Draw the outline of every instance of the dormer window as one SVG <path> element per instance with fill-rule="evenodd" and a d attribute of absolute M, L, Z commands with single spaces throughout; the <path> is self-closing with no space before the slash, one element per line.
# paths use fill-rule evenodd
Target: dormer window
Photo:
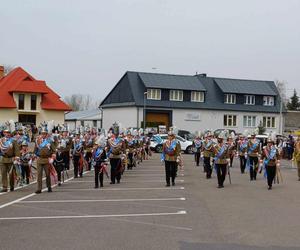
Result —
<path fill-rule="evenodd" d="M 161 100 L 161 90 L 159 89 L 147 89 L 147 99 L 154 100 Z"/>
<path fill-rule="evenodd" d="M 191 102 L 204 102 L 204 92 L 194 91 L 192 91 L 191 94 Z"/>
<path fill-rule="evenodd" d="M 236 95 L 234 94 L 225 94 L 225 101 L 224 99 L 225 104 L 236 104 Z"/>
<path fill-rule="evenodd" d="M 245 95 L 245 104 L 248 105 L 255 105 L 255 96 L 253 95 Z"/>
<path fill-rule="evenodd" d="M 170 101 L 183 101 L 183 91 L 179 90 L 170 90 Z"/>
<path fill-rule="evenodd" d="M 274 106 L 274 97 L 272 96 L 264 96 L 263 99 L 263 105 L 266 106 Z"/>

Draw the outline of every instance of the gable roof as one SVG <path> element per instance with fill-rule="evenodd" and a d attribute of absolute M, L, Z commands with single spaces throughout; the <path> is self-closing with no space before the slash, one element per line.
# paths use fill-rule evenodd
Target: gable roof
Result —
<path fill-rule="evenodd" d="M 246 94 L 259 95 L 263 95 L 276 96 L 277 94 L 270 86 L 270 82 L 265 81 L 249 80 L 232 79 L 218 78 L 214 78 L 215 81 L 221 90 L 225 93 Z"/>
<path fill-rule="evenodd" d="M 195 109 L 218 110 L 254 112 L 279 113 L 280 109 L 279 93 L 274 82 L 268 81 L 258 81 L 220 78 L 208 77 L 204 75 L 196 75 L 191 78 L 197 78 L 205 90 L 205 102 L 196 102 L 186 101 L 171 101 L 166 98 L 162 98 L 162 100 L 152 100 L 146 99 L 145 101 L 148 109 L 154 108 L 185 109 Z M 155 73 L 145 73 L 128 71 L 114 87 L 112 90 L 101 103 L 99 107 L 106 108 L 128 107 L 131 106 L 143 107 L 144 103 L 144 93 L 147 89 L 147 86 L 156 86 L 160 89 L 164 89 L 166 85 L 162 83 L 161 86 L 151 84 L 145 84 L 141 76 L 147 74 L 152 75 Z M 257 104 L 249 106 L 242 103 L 238 104 L 224 104 L 224 93 L 232 93 L 224 91 L 236 91 L 232 88 L 222 89 L 217 82 L 219 79 L 223 79 L 224 85 L 227 80 L 231 82 L 236 80 L 238 82 L 242 81 L 239 86 L 239 88 L 243 88 L 245 81 L 247 86 L 254 81 L 257 93 L 262 97 L 257 98 Z M 265 106 L 259 103 L 259 98 L 261 98 L 261 103 L 263 102 L 262 98 L 263 94 L 275 96 L 275 106 Z M 192 90 L 185 90 L 185 85 L 183 85 L 179 88 L 184 90 L 184 94 Z M 174 82 L 179 83 L 182 78 L 178 75 L 178 79 Z M 240 89 L 239 92 L 245 94 L 245 90 Z M 162 79 L 160 73 L 157 79 Z M 125 86 L 127 91 L 122 91 Z M 262 83 L 257 86 L 257 82 Z M 262 89 L 267 89 L 267 93 Z M 118 95 L 122 96 L 118 100 Z M 241 94 L 239 97 L 244 98 Z M 162 90 L 162 97 L 164 95 Z M 114 93 L 121 91 L 120 93 Z M 151 78 L 149 77 L 147 81 Z"/>
<path fill-rule="evenodd" d="M 166 89 L 185 90 L 206 91 L 206 90 L 204 86 L 199 80 L 196 76 L 176 75 L 165 74 L 145 73 L 138 73 L 139 76 L 142 80 L 146 88 L 155 88 Z"/>
<path fill-rule="evenodd" d="M 13 98 L 13 92 L 28 93 L 37 93 L 42 94 L 41 109 L 53 110 L 69 111 L 72 109 L 60 99 L 60 96 L 56 94 L 53 90 L 48 87 L 44 81 L 37 80 L 24 70 L 20 67 L 13 69 L 7 76 L 0 79 L 0 108 L 16 108 L 17 106 Z"/>

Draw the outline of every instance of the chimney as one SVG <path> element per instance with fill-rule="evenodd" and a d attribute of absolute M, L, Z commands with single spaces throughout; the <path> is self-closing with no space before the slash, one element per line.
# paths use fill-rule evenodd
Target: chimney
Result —
<path fill-rule="evenodd" d="M 0 78 L 4 77 L 4 66 L 1 66 L 0 64 Z"/>

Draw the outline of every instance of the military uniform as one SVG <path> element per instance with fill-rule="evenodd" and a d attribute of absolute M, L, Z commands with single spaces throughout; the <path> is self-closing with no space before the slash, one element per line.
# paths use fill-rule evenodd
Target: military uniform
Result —
<path fill-rule="evenodd" d="M 94 139 L 89 135 L 88 135 L 85 140 L 84 148 L 85 154 L 85 156 L 84 157 L 88 165 L 88 170 L 91 170 L 92 153 L 94 143 Z"/>
<path fill-rule="evenodd" d="M 118 134 L 114 136 L 113 136 L 109 139 L 107 144 L 108 146 L 108 155 L 110 160 L 111 170 L 111 184 L 115 184 L 116 179 L 118 184 L 119 182 L 120 184 L 121 176 L 123 171 L 122 166 L 122 156 L 126 151 L 126 147 L 123 139 L 118 136 Z"/>
<path fill-rule="evenodd" d="M 30 167 L 29 162 L 32 161 L 33 156 L 31 152 L 28 151 L 28 144 L 25 142 L 22 143 L 22 148 L 20 152 L 20 161 L 22 173 L 22 181 L 26 183 L 27 185 L 29 184 L 30 174 Z"/>
<path fill-rule="evenodd" d="M 78 134 L 77 134 L 76 138 L 73 140 L 72 149 L 72 153 L 74 169 L 74 178 L 78 178 L 78 173 L 81 178 L 83 175 L 83 146 L 84 148 L 83 142 Z"/>
<path fill-rule="evenodd" d="M 64 168 L 67 170 L 71 169 L 70 168 L 70 151 L 72 147 L 72 142 L 71 138 L 67 135 L 62 135 L 62 137 L 60 139 L 62 147 L 62 151 L 64 164 Z"/>
<path fill-rule="evenodd" d="M 262 151 L 261 158 L 264 162 L 265 167 L 266 169 L 267 177 L 268 189 L 272 189 L 272 184 L 274 180 L 276 174 L 277 162 L 280 158 L 279 152 L 275 146 L 273 141 L 271 141 L 272 145 L 268 145 L 264 147 Z"/>
<path fill-rule="evenodd" d="M 177 170 L 177 164 L 178 156 L 179 158 L 181 152 L 181 148 L 179 143 L 174 137 L 171 139 L 166 140 L 163 144 L 162 155 L 163 153 L 163 159 L 165 163 L 165 164 L 166 186 L 170 186 L 170 178 L 172 182 L 172 185 L 175 185 L 175 181 Z"/>
<path fill-rule="evenodd" d="M 250 169 L 250 180 L 256 180 L 258 169 L 258 159 L 259 155 L 261 152 L 260 143 L 258 140 L 254 139 L 250 139 L 248 142 L 247 147 L 247 155 L 248 159 L 247 159 Z"/>
<path fill-rule="evenodd" d="M 211 158 L 213 155 L 213 141 L 210 139 L 205 139 L 203 142 L 202 151 L 203 149 L 204 165 L 204 170 L 206 173 L 206 177 L 207 179 L 211 178 L 212 172 L 212 167 L 210 161 L 211 163 Z"/>
<path fill-rule="evenodd" d="M 2 179 L 2 192 L 7 192 L 8 186 L 8 179 L 7 175 L 9 174 L 9 176 L 10 190 L 13 191 L 14 189 L 14 175 L 13 162 L 15 157 L 19 157 L 20 155 L 20 148 L 15 139 L 9 136 L 6 136 L 0 139 L 0 152 L 2 156 L 1 158 L 0 156 L 0 164 Z"/>
<path fill-rule="evenodd" d="M 126 168 L 131 169 L 135 166 L 134 152 L 135 153 L 136 151 L 136 145 L 135 141 L 131 135 L 130 135 L 128 136 L 127 137 L 126 142 L 126 146 L 128 153 L 128 167 Z"/>
<path fill-rule="evenodd" d="M 195 155 L 196 166 L 199 166 L 201 153 L 202 141 L 200 138 L 196 138 L 193 142 L 193 145 L 195 152 L 194 151 Z"/>
<path fill-rule="evenodd" d="M 99 145 L 95 148 L 94 148 L 92 156 L 94 164 L 95 176 L 95 188 L 98 188 L 99 186 L 99 180 L 100 182 L 100 187 L 103 187 L 103 183 L 104 169 L 104 163 L 106 160 L 106 153 L 105 148 L 104 148 Z"/>
<path fill-rule="evenodd" d="M 51 186 L 50 174 L 49 165 L 49 159 L 55 152 L 55 145 L 54 141 L 47 135 L 45 138 L 42 134 L 36 140 L 35 149 L 34 151 L 37 157 L 37 189 L 36 193 L 41 193 L 42 187 L 42 182 L 43 170 L 45 171 L 46 179 L 46 184 L 48 189 L 48 193 L 52 191 Z"/>
<path fill-rule="evenodd" d="M 248 144 L 247 140 L 243 139 L 241 139 L 238 141 L 237 148 L 240 160 L 240 169 L 242 174 L 244 174 L 246 166 L 246 160 L 247 148 Z"/>
<path fill-rule="evenodd" d="M 298 179 L 300 182 L 300 136 L 299 136 L 295 144 L 294 159 L 295 163 L 296 161 L 298 172 Z"/>
<path fill-rule="evenodd" d="M 226 177 L 227 171 L 227 167 L 228 163 L 227 159 L 229 156 L 229 152 L 228 147 L 225 143 L 224 145 L 223 140 L 222 142 L 218 142 L 218 144 L 213 147 L 213 148 L 215 155 L 214 162 L 217 174 L 218 182 L 218 188 L 223 188 L 224 186 L 224 182 Z"/>

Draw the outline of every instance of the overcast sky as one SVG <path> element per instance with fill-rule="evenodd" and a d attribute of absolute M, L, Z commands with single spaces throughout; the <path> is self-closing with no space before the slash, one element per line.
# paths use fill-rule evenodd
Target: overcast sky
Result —
<path fill-rule="evenodd" d="M 300 0 L 174 0 L 40 0 L 11 0 L 1 1 L 0 10 L 1 35 L 0 40 L 0 64 L 21 66 L 37 79 L 44 80 L 63 97 L 75 93 L 89 94 L 101 101 L 127 70 L 179 74 L 206 73 L 210 76 L 268 80 L 280 79 L 288 82 L 288 95 L 294 87 L 300 92 Z"/>

